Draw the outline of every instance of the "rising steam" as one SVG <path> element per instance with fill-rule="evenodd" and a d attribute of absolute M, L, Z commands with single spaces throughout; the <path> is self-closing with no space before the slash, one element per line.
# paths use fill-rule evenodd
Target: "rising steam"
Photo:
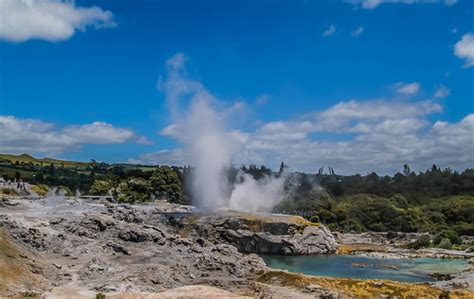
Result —
<path fill-rule="evenodd" d="M 233 109 L 216 109 L 220 103 L 212 96 L 200 82 L 189 79 L 186 72 L 185 65 L 186 57 L 179 52 L 166 62 L 167 72 L 166 77 L 159 80 L 158 87 L 165 92 L 167 103 L 171 113 L 173 124 L 161 131 L 165 135 L 170 136 L 180 141 L 184 147 L 184 159 L 195 167 L 192 184 L 194 204 L 203 209 L 229 209 L 252 212 L 259 211 L 270 211 L 277 202 L 281 200 L 284 178 L 267 177 L 261 180 L 257 181 L 250 175 L 239 173 L 237 183 L 233 186 L 229 186 L 226 173 L 226 169 L 245 146 L 245 138 L 238 138 L 242 136 L 226 126 L 232 116 Z"/>

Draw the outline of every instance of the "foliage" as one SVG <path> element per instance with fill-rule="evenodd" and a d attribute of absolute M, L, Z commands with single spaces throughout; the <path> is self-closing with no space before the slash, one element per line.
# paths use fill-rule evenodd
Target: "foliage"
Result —
<path fill-rule="evenodd" d="M 446 229 L 454 231 L 459 235 L 474 235 L 474 169 L 467 169 L 461 173 L 454 172 L 449 169 L 441 170 L 435 165 L 426 171 L 416 174 L 410 170 L 409 166 L 405 164 L 403 173 L 397 173 L 393 177 L 389 176 L 380 177 L 375 173 L 370 173 L 366 176 L 358 175 L 346 176 L 322 174 L 321 168 L 317 174 L 304 174 L 294 173 L 287 179 L 292 187 L 287 189 L 288 193 L 284 200 L 275 208 L 275 212 L 294 213 L 309 217 L 315 217 L 333 229 L 344 232 L 375 231 L 426 232 L 436 233 Z"/>
<path fill-rule="evenodd" d="M 94 195 L 105 195 L 110 194 L 110 193 L 112 189 L 112 185 L 110 181 L 106 180 L 102 180 L 96 179 L 98 180 L 95 180 L 90 189 L 88 193 Z"/>
<path fill-rule="evenodd" d="M 431 240 L 429 235 L 423 235 L 420 237 L 415 241 L 408 244 L 407 245 L 406 247 L 412 249 L 419 249 L 429 247 L 431 246 Z"/>
<path fill-rule="evenodd" d="M 184 203 L 184 199 L 182 186 L 178 176 L 176 172 L 169 167 L 163 166 L 153 171 L 153 173 L 150 179 L 150 183 L 154 194 L 158 199 L 165 199 L 171 202 L 180 203 Z"/>
<path fill-rule="evenodd" d="M 454 244 L 461 245 L 463 241 L 461 237 L 453 230 L 444 230 L 438 233 L 437 233 L 433 239 L 433 243 L 438 246 L 442 248 L 441 245 L 442 243 L 446 244 L 445 240 L 449 240 L 450 244 Z"/>
<path fill-rule="evenodd" d="M 452 248 L 452 244 L 449 238 L 445 238 L 443 239 L 442 239 L 439 243 L 437 247 L 444 249 L 450 249 Z"/>
<path fill-rule="evenodd" d="M 40 196 L 44 196 L 48 193 L 49 189 L 46 185 L 38 184 L 40 185 L 35 185 L 31 186 L 30 190 L 34 192 L 35 193 Z"/>
<path fill-rule="evenodd" d="M 364 175 L 359 174 L 346 176 L 336 175 L 334 169 L 330 168 L 330 174 L 324 174 L 321 167 L 316 174 L 302 173 L 287 173 L 288 166 L 282 162 L 279 171 L 275 172 L 265 166 L 243 165 L 239 169 L 231 165 L 227 169 L 225 180 L 232 184 L 236 183 L 241 172 L 249 174 L 258 180 L 270 175 L 277 176 L 285 175 L 284 194 L 283 200 L 274 208 L 275 212 L 301 215 L 313 221 L 319 221 L 326 224 L 332 229 L 345 232 L 375 231 L 430 232 L 437 235 L 433 242 L 436 247 L 446 238 L 455 246 L 460 246 L 459 235 L 474 235 L 474 169 L 467 169 L 460 173 L 448 169 L 442 170 L 435 165 L 424 172 L 414 173 L 408 165 L 404 165 L 402 171 L 392 176 L 380 176 L 374 172 Z M 142 202 L 157 199 L 163 199 L 177 203 L 189 203 L 192 195 L 189 187 L 195 170 L 189 166 L 181 167 L 134 165 L 124 164 L 109 164 L 92 160 L 88 162 L 65 161 L 46 158 L 37 159 L 25 154 L 17 156 L 0 154 L 0 176 L 8 180 L 20 179 L 34 185 L 31 190 L 43 196 L 48 189 L 54 187 L 64 190 L 67 195 L 73 195 L 78 189 L 82 194 L 101 195 L 113 195 L 118 202 Z M 444 241 L 443 246 L 448 244 Z"/>

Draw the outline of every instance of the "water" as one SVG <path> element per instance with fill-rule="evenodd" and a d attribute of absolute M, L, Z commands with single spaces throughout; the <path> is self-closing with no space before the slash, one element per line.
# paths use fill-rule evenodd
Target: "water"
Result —
<path fill-rule="evenodd" d="M 406 282 L 425 282 L 436 281 L 428 274 L 438 273 L 451 274 L 460 272 L 468 268 L 468 260 L 460 259 L 415 258 L 383 258 L 365 257 L 350 255 L 308 256 L 294 256 L 262 255 L 267 265 L 273 268 L 284 269 L 293 272 L 299 272 L 304 274 L 320 276 L 353 278 L 364 279 L 385 279 Z"/>

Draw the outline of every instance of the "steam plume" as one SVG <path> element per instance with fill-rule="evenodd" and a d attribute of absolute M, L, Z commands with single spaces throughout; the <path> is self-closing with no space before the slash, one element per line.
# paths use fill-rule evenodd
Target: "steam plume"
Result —
<path fill-rule="evenodd" d="M 185 159 L 195 167 L 192 185 L 194 204 L 203 209 L 230 209 L 246 211 L 270 211 L 276 202 L 281 199 L 281 192 L 283 188 L 283 178 L 265 178 L 257 182 L 249 175 L 240 173 L 238 183 L 234 186 L 229 186 L 225 171 L 239 152 L 245 147 L 245 140 L 240 135 L 226 127 L 234 109 L 216 109 L 221 104 L 214 97 L 200 82 L 189 79 L 185 67 L 186 58 L 181 52 L 169 58 L 166 64 L 167 70 L 166 78 L 159 78 L 158 87 L 165 92 L 167 103 L 171 113 L 173 124 L 162 130 L 162 134 L 175 138 L 183 144 Z M 229 195 L 228 189 L 232 190 Z"/>

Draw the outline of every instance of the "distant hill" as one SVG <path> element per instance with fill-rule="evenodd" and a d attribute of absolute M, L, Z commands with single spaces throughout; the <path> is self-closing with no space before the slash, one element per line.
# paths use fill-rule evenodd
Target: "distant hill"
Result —
<path fill-rule="evenodd" d="M 17 162 L 22 163 L 31 163 L 44 166 L 53 164 L 58 165 L 63 165 L 66 167 L 83 167 L 87 165 L 87 162 L 71 161 L 48 158 L 39 159 L 25 153 L 20 155 L 4 154 L 0 154 L 0 161 L 4 160 L 9 161 L 13 164 Z"/>

